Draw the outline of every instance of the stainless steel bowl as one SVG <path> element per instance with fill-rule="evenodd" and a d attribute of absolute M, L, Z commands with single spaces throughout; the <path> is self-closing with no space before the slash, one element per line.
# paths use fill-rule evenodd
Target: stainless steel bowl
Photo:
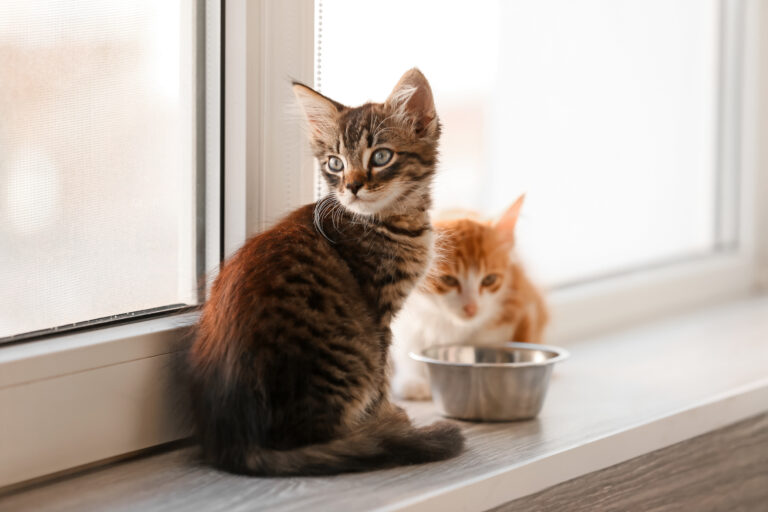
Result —
<path fill-rule="evenodd" d="M 566 350 L 557 347 L 528 343 L 509 343 L 497 346 L 442 345 L 425 348 L 420 354 L 410 353 L 411 358 L 426 363 L 429 369 L 433 399 L 442 414 L 449 417 L 470 420 L 497 421 L 530 419 L 536 416 L 542 407 L 554 363 L 562 361 L 570 356 Z"/>

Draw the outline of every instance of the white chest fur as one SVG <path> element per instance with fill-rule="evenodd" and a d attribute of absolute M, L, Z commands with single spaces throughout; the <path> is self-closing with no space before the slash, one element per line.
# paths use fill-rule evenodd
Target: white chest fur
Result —
<path fill-rule="evenodd" d="M 511 339 L 514 330 L 509 326 L 489 328 L 489 324 L 493 323 L 494 317 L 478 322 L 456 322 L 449 313 L 439 307 L 428 295 L 415 291 L 407 299 L 402 310 L 395 318 L 392 324 L 393 339 L 391 354 L 394 370 L 391 388 L 397 397 L 411 399 L 425 399 L 430 397 L 428 375 L 424 364 L 411 359 L 408 354 L 412 352 L 417 353 L 429 346 L 443 344 L 489 344 L 502 343 Z"/>

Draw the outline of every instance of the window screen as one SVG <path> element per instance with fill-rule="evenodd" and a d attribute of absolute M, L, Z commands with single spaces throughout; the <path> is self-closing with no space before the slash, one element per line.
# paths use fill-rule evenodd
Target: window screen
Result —
<path fill-rule="evenodd" d="M 0 338 L 150 310 L 167 309 L 196 302 L 200 240 L 196 223 L 201 183 L 196 148 L 200 120 L 199 3 L 179 0 L 77 0 L 30 0 L 0 4 Z"/>

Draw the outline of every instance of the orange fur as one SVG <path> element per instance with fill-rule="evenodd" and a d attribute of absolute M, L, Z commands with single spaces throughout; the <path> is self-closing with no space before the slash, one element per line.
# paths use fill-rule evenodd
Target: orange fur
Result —
<path fill-rule="evenodd" d="M 549 317 L 543 296 L 529 278 L 522 265 L 514 255 L 515 240 L 514 229 L 523 201 L 523 195 L 496 222 L 480 220 L 479 215 L 466 211 L 463 218 L 457 218 L 453 215 L 440 217 L 435 223 L 438 257 L 422 287 L 422 293 L 445 294 L 452 290 L 461 291 L 461 283 L 446 283 L 444 276 L 461 276 L 472 270 L 483 276 L 494 274 L 499 276 L 491 285 L 478 287 L 479 294 L 497 294 L 501 305 L 499 313 L 486 324 L 486 328 L 498 328 L 511 327 L 514 341 L 540 343 Z"/>

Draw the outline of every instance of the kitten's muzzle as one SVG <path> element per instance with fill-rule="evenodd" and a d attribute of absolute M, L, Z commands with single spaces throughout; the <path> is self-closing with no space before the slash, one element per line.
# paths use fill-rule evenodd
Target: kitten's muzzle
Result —
<path fill-rule="evenodd" d="M 354 180 L 346 184 L 346 188 L 351 191 L 353 195 L 357 196 L 357 192 L 364 186 L 363 182 L 358 180 Z"/>

